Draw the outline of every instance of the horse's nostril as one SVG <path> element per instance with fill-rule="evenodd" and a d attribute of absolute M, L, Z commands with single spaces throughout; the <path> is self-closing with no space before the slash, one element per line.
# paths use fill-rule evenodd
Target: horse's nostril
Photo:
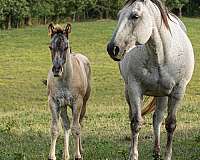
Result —
<path fill-rule="evenodd" d="M 113 43 L 109 43 L 107 46 L 107 52 L 111 55 L 113 55 L 113 50 L 114 46 Z"/>
<path fill-rule="evenodd" d="M 116 46 L 114 48 L 114 56 L 117 56 L 119 52 L 119 48 L 120 47 Z"/>
<path fill-rule="evenodd" d="M 52 72 L 56 73 L 60 72 L 61 68 L 61 66 L 53 66 L 52 71 Z"/>

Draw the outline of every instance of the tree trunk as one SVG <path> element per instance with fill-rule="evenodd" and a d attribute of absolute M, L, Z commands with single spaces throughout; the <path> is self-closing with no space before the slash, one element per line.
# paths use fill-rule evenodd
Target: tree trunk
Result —
<path fill-rule="evenodd" d="M 109 17 L 109 10 L 107 8 L 106 13 L 106 19 L 110 18 Z"/>
<path fill-rule="evenodd" d="M 76 20 L 76 12 L 74 12 L 73 15 L 73 22 L 77 21 Z"/>
<path fill-rule="evenodd" d="M 47 23 L 47 19 L 45 15 L 43 19 L 44 25 L 48 24 Z"/>
<path fill-rule="evenodd" d="M 24 18 L 24 25 L 27 26 L 32 26 L 32 17 L 30 16 L 28 16 Z"/>
<path fill-rule="evenodd" d="M 6 16 L 6 29 L 11 29 L 11 15 L 10 14 Z"/>
<path fill-rule="evenodd" d="M 32 17 L 30 16 L 28 16 L 28 26 L 32 26 Z"/>
<path fill-rule="evenodd" d="M 84 14 L 83 17 L 84 21 L 86 18 L 86 10 L 84 10 L 83 13 Z"/>
<path fill-rule="evenodd" d="M 182 17 L 182 7 L 179 7 L 179 11 L 178 16 L 181 17 Z"/>

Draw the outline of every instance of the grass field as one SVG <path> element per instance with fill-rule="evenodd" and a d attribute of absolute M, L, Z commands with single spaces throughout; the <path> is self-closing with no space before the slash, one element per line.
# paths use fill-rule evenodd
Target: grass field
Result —
<path fill-rule="evenodd" d="M 47 160 L 50 143 L 50 134 L 49 130 L 50 122 L 50 113 L 47 104 L 47 93 L 46 88 L 41 81 L 46 78 L 48 70 L 50 67 L 49 38 L 47 35 L 47 26 L 36 27 L 5 31 L 0 31 L 0 160 Z M 124 98 L 123 87 L 123 82 L 119 74 L 118 68 L 117 64 L 110 59 L 106 52 L 106 45 L 111 36 L 116 23 L 115 21 L 100 21 L 96 22 L 75 23 L 72 30 L 71 39 L 72 50 L 84 53 L 90 60 L 92 64 L 92 94 L 88 104 L 87 114 L 84 121 L 83 136 L 84 160 L 125 160 L 128 156 L 129 138 L 130 133 L 128 115 L 128 108 Z M 173 151 L 173 160 L 200 160 L 200 19 L 183 18 L 188 29 L 188 33 L 192 41 L 195 50 L 196 66 L 193 78 L 187 89 L 187 93 L 181 106 L 178 113 L 177 127 L 174 140 Z M 139 143 L 140 160 L 152 160 L 152 113 L 145 118 L 146 122 L 141 131 Z M 63 147 L 63 136 L 60 136 L 57 147 L 57 159 L 61 160 Z M 162 148 L 164 148 L 166 140 L 166 135 L 164 124 L 162 127 Z M 71 140 L 70 147 L 71 157 L 73 157 L 73 140 Z"/>

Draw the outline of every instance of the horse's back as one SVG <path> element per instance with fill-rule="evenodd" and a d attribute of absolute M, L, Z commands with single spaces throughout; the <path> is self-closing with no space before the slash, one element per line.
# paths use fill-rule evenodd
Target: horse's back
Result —
<path fill-rule="evenodd" d="M 81 95 L 82 93 L 82 96 L 86 96 L 85 95 L 88 89 L 89 86 L 90 88 L 91 72 L 90 62 L 87 57 L 83 55 L 78 53 L 79 54 L 73 54 L 71 55 L 73 67 L 73 78 L 72 83 L 73 89 L 77 91 L 78 90 Z"/>
<path fill-rule="evenodd" d="M 86 73 L 87 79 L 90 79 L 91 77 L 91 70 L 90 63 L 89 59 L 85 56 L 79 53 L 75 54 L 72 55 L 78 60 L 76 61 L 78 61 L 80 66 L 82 70 Z"/>
<path fill-rule="evenodd" d="M 171 13 L 169 15 L 171 21 L 177 23 L 175 24 L 179 25 L 184 32 L 187 33 L 187 29 L 185 25 L 181 20 L 181 19 L 178 18 L 175 14 Z M 177 22 L 175 22 L 175 21 L 176 21 Z"/>
<path fill-rule="evenodd" d="M 194 68 L 194 54 L 192 45 L 190 40 L 187 34 L 185 25 L 183 23 L 178 17 L 173 17 L 172 21 L 170 22 L 171 24 L 171 30 L 173 38 L 171 43 L 172 45 L 172 50 L 171 48 L 173 54 L 170 59 L 171 63 L 169 63 L 170 68 L 173 67 L 171 64 L 174 64 L 175 69 L 176 67 L 178 70 L 182 70 L 182 75 L 188 83 L 190 79 L 191 79 Z M 172 72 L 174 69 L 174 68 L 172 68 Z"/>

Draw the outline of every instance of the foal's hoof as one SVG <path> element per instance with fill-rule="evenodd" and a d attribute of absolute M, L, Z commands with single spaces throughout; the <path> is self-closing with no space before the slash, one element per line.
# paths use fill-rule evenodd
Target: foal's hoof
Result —
<path fill-rule="evenodd" d="M 161 157 L 161 155 L 157 154 L 154 153 L 153 156 L 154 160 L 163 160 Z"/>
<path fill-rule="evenodd" d="M 75 160 L 84 160 L 81 158 L 75 158 Z"/>
<path fill-rule="evenodd" d="M 82 154 L 84 153 L 84 149 L 82 147 L 80 150 L 81 155 Z"/>
<path fill-rule="evenodd" d="M 56 160 L 56 157 L 50 157 L 49 155 L 48 160 Z"/>

